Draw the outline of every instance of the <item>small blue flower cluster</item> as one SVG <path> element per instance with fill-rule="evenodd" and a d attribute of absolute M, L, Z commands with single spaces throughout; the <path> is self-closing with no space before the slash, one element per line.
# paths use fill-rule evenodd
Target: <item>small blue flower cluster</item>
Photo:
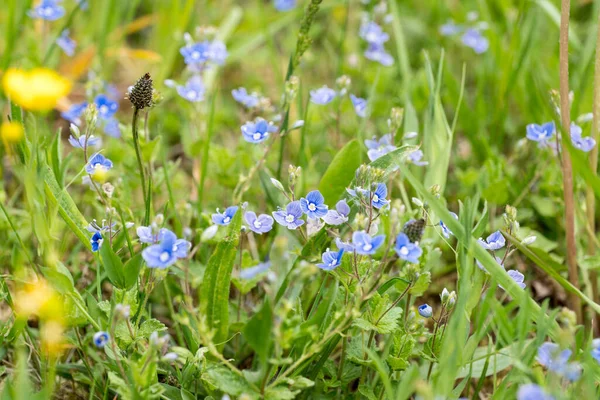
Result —
<path fill-rule="evenodd" d="M 472 49 L 477 54 L 485 53 L 489 48 L 489 40 L 481 32 L 488 27 L 485 22 L 480 22 L 471 27 L 458 25 L 451 21 L 449 21 L 440 27 L 439 31 L 442 36 L 452 36 L 461 34 L 461 42 L 466 46 Z M 478 17 L 476 13 L 469 13 L 469 22 L 474 23 Z"/>
<path fill-rule="evenodd" d="M 389 35 L 383 31 L 380 25 L 373 21 L 363 21 L 359 31 L 359 36 L 367 42 L 367 48 L 365 51 L 364 55 L 367 59 L 378 62 L 385 66 L 391 66 L 394 62 L 392 55 L 387 52 L 384 46 L 389 39 Z"/>
<path fill-rule="evenodd" d="M 184 239 L 178 239 L 174 233 L 166 228 L 161 228 L 157 233 L 153 227 L 139 226 L 136 231 L 139 238 L 140 243 L 151 244 L 142 251 L 142 255 L 148 267 L 162 269 L 166 268 L 173 264 L 179 259 L 186 258 L 191 247 L 191 243 Z"/>
<path fill-rule="evenodd" d="M 106 134 L 112 137 L 119 138 L 121 135 L 120 127 L 115 115 L 119 108 L 119 103 L 110 96 L 106 94 L 100 94 L 95 97 L 94 101 L 98 114 L 100 125 Z M 81 117 L 89 104 L 85 102 L 74 104 L 66 111 L 61 113 L 61 117 L 78 126 L 81 126 Z"/>
<path fill-rule="evenodd" d="M 289 11 L 295 8 L 296 6 L 296 0 L 273 0 L 274 7 L 279 11 L 282 12 Z"/>
<path fill-rule="evenodd" d="M 554 136 L 556 132 L 556 128 L 555 123 L 552 121 L 540 125 L 533 123 L 526 126 L 526 138 L 537 143 L 539 147 L 552 147 L 550 141 Z M 574 147 L 582 151 L 587 152 L 591 151 L 596 146 L 596 142 L 591 136 L 583 137 L 582 135 L 583 129 L 575 123 L 571 123 L 570 130 L 570 135 L 571 141 Z M 560 141 L 560 136 L 557 134 L 556 140 Z"/>
<path fill-rule="evenodd" d="M 550 371 L 572 382 L 576 381 L 580 378 L 582 371 L 581 365 L 577 362 L 569 362 L 572 352 L 570 349 L 561 350 L 557 344 L 549 342 L 544 342 L 538 349 L 537 361 Z"/>
<path fill-rule="evenodd" d="M 62 0 L 42 0 L 39 4 L 32 9 L 33 10 L 28 11 L 28 15 L 32 18 L 36 18 L 45 20 L 49 21 L 53 21 L 57 20 L 61 18 L 65 15 L 65 10 L 63 6 L 61 6 Z"/>
<path fill-rule="evenodd" d="M 503 260 L 493 254 L 495 251 L 503 248 L 506 244 L 506 240 L 500 231 L 496 231 L 488 236 L 485 241 L 481 238 L 477 241 L 483 248 L 492 252 L 497 263 L 503 267 L 504 267 Z M 526 285 L 524 282 L 524 275 L 520 272 L 516 270 L 508 270 L 507 273 L 512 280 L 522 289 L 525 289 Z M 480 269 L 487 272 L 484 266 L 477 260 L 477 264 Z M 498 286 L 503 289 L 505 289 L 500 285 Z"/>

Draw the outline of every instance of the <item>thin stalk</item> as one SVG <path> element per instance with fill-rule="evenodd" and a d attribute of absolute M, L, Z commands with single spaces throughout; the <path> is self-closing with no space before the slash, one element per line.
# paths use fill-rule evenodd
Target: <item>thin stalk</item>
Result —
<path fill-rule="evenodd" d="M 569 151 L 567 145 L 567 141 L 570 140 L 570 123 L 569 80 L 568 40 L 570 9 L 570 0 L 561 0 L 560 43 L 559 55 L 560 67 L 560 107 L 563 130 L 565 134 L 562 139 L 562 163 L 565 215 L 566 242 L 567 244 L 567 262 L 570 282 L 578 289 L 580 288 L 577 261 L 577 253 L 575 235 L 575 215 L 574 211 L 575 207 L 572 165 Z M 578 323 L 583 322 L 580 299 L 575 293 L 569 293 L 570 305 L 576 314 Z"/>
<path fill-rule="evenodd" d="M 600 118 L 600 12 L 598 19 L 598 25 L 596 49 L 594 87 L 593 102 L 593 115 L 591 137 L 598 143 Z M 586 189 L 586 207 L 588 226 L 588 242 L 587 253 L 592 256 L 596 254 L 595 219 L 595 196 L 592 187 L 588 186 Z M 592 292 L 592 297 L 594 301 L 598 301 L 599 296 L 598 289 L 598 272 L 595 270 L 590 270 L 590 276 Z M 591 152 L 589 160 L 591 169 L 597 175 L 598 155 L 598 145 L 595 145 Z M 598 328 L 595 317 L 592 322 L 597 334 Z"/>
<path fill-rule="evenodd" d="M 139 134 L 137 126 L 137 122 L 140 110 L 135 106 L 132 121 L 132 133 L 136 155 L 141 181 L 143 194 L 144 198 L 144 202 L 146 206 L 146 211 L 148 208 L 148 193 L 146 188 L 146 184 L 144 168 L 142 159 L 140 146 L 139 141 Z M 148 225 L 148 221 L 149 215 L 146 215 L 144 221 L 145 219 L 145 225 Z"/>

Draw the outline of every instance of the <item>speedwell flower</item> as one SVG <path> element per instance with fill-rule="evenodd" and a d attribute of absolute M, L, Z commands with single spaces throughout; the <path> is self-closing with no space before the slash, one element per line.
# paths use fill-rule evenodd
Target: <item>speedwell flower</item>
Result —
<path fill-rule="evenodd" d="M 205 87 L 202 80 L 201 76 L 195 75 L 188 79 L 184 85 L 176 85 L 176 89 L 179 95 L 186 100 L 193 102 L 199 102 L 204 100 Z"/>
<path fill-rule="evenodd" d="M 101 235 L 100 231 L 96 231 L 92 236 L 90 240 L 93 252 L 97 252 L 100 248 L 102 246 L 103 240 L 102 233 Z"/>
<path fill-rule="evenodd" d="M 83 135 L 76 139 L 73 135 L 70 135 L 68 139 L 69 143 L 75 148 L 80 148 L 82 149 L 101 145 L 101 138 L 91 135 L 87 137 Z"/>
<path fill-rule="evenodd" d="M 111 160 L 105 157 L 101 153 L 96 153 L 89 159 L 88 163 L 85 168 L 86 172 L 90 175 L 95 175 L 93 174 L 105 172 L 109 170 L 114 166 Z"/>
<path fill-rule="evenodd" d="M 392 144 L 392 135 L 390 134 L 383 135 L 378 141 L 375 137 L 365 140 L 365 144 L 368 149 L 367 153 L 370 160 L 373 161 L 390 152 L 397 148 Z"/>
<path fill-rule="evenodd" d="M 178 240 L 175 234 L 167 229 L 163 229 L 160 233 L 160 243 L 152 245 L 143 250 L 142 255 L 146 263 L 149 268 L 155 268 L 164 269 L 176 262 L 178 258 L 183 258 L 187 252 L 187 240 L 185 247 L 181 246 L 183 243 L 179 246 L 177 244 Z"/>
<path fill-rule="evenodd" d="M 93 341 L 94 345 L 98 348 L 102 348 L 107 344 L 110 339 L 110 334 L 109 336 L 108 332 L 102 331 L 98 331 L 100 332 L 96 332 L 93 336 Z"/>
<path fill-rule="evenodd" d="M 296 0 L 274 0 L 273 2 L 276 9 L 281 12 L 289 11 L 296 7 Z"/>
<path fill-rule="evenodd" d="M 379 183 L 376 190 L 375 191 L 372 195 L 372 198 L 371 203 L 374 208 L 379 209 L 383 208 L 389 204 L 389 200 L 386 200 L 387 192 L 387 188 L 385 184 L 383 183 Z"/>
<path fill-rule="evenodd" d="M 249 227 L 252 231 L 258 234 L 269 232 L 272 228 L 274 222 L 272 217 L 268 215 L 264 214 L 257 216 L 255 212 L 247 211 L 244 216 L 245 220 Z"/>
<path fill-rule="evenodd" d="M 408 237 L 405 233 L 399 233 L 396 239 L 395 250 L 399 257 L 404 260 L 408 261 L 415 264 L 419 262 L 419 259 L 423 252 L 421 248 L 417 244 L 411 243 Z"/>
<path fill-rule="evenodd" d="M 432 316 L 433 312 L 433 311 L 432 307 L 427 304 L 424 304 L 418 307 L 418 311 L 421 316 L 425 318 L 429 318 Z"/>
<path fill-rule="evenodd" d="M 241 279 L 252 279 L 256 277 L 258 275 L 265 272 L 270 268 L 271 264 L 268 260 L 264 262 L 259 264 L 253 267 L 247 268 L 245 268 L 241 270 L 239 275 Z"/>
<path fill-rule="evenodd" d="M 527 139 L 537 142 L 541 145 L 546 144 L 553 136 L 555 132 L 555 123 L 552 121 L 541 125 L 535 124 L 531 124 L 527 125 L 526 130 L 526 135 Z"/>
<path fill-rule="evenodd" d="M 114 116 L 117 111 L 119 106 L 117 102 L 112 100 L 107 96 L 103 94 L 99 94 L 94 100 L 94 102 L 98 111 L 98 116 L 103 119 L 108 119 Z"/>
<path fill-rule="evenodd" d="M 59 19 L 65 15 L 65 9 L 60 4 L 63 0 L 43 0 L 32 10 L 28 11 L 28 15 L 33 18 L 37 18 L 49 21 L 54 21 Z"/>
<path fill-rule="evenodd" d="M 359 117 L 364 118 L 366 117 L 367 105 L 367 100 L 363 98 L 358 97 L 352 94 L 350 94 L 350 98 L 356 113 Z"/>
<path fill-rule="evenodd" d="M 69 30 L 67 29 L 66 28 L 56 40 L 56 44 L 70 57 L 74 54 L 76 46 L 76 42 L 72 39 L 69 36 Z"/>
<path fill-rule="evenodd" d="M 352 239 L 352 243 L 354 247 L 357 254 L 366 255 L 371 255 L 375 253 L 378 248 L 382 245 L 385 239 L 385 235 L 380 235 L 372 237 L 364 231 L 357 231 L 353 233 Z"/>
<path fill-rule="evenodd" d="M 222 213 L 221 214 L 217 208 L 217 213 L 213 214 L 212 215 L 212 220 L 215 224 L 224 226 L 229 225 L 233 217 L 236 213 L 238 209 L 238 206 L 230 206 Z"/>
<path fill-rule="evenodd" d="M 265 120 L 261 118 L 257 118 L 254 122 L 246 122 L 241 128 L 242 133 L 245 140 L 250 143 L 260 143 L 266 140 L 272 132 L 276 132 L 277 128 L 273 125 L 269 123 Z"/>
<path fill-rule="evenodd" d="M 439 223 L 439 224 L 442 230 L 442 233 L 444 237 L 448 239 L 453 233 L 444 223 L 441 219 Z M 458 220 L 458 215 L 453 212 L 449 212 L 452 216 L 454 219 Z"/>
<path fill-rule="evenodd" d="M 336 205 L 336 210 L 328 210 L 327 214 L 322 218 L 326 223 L 332 225 L 340 225 L 348 221 L 348 216 L 350 212 L 350 208 L 345 200 L 340 200 Z"/>
<path fill-rule="evenodd" d="M 425 166 L 429 164 L 429 162 L 425 161 L 421 161 L 424 155 L 422 150 L 417 150 L 410 152 L 408 155 L 408 160 L 413 164 L 419 166 Z"/>
<path fill-rule="evenodd" d="M 485 249 L 494 251 L 500 249 L 504 247 L 506 242 L 503 236 L 500 231 L 496 231 L 487 237 L 485 241 L 480 238 L 478 241 L 481 246 Z"/>
<path fill-rule="evenodd" d="M 596 144 L 596 141 L 591 137 L 582 137 L 582 128 L 574 123 L 571 123 L 570 134 L 572 143 L 574 147 L 585 152 L 588 152 L 592 150 Z"/>
<path fill-rule="evenodd" d="M 73 104 L 68 110 L 61 113 L 61 117 L 72 123 L 76 125 L 81 125 L 81 116 L 86 109 L 89 104 L 85 101 L 80 103 Z"/>
<path fill-rule="evenodd" d="M 315 90 L 311 90 L 310 93 L 311 100 L 314 104 L 323 105 L 329 104 L 336 96 L 336 92 L 332 89 L 327 87 L 328 86 L 324 86 Z"/>
<path fill-rule="evenodd" d="M 489 43 L 488 39 L 483 36 L 479 30 L 475 29 L 468 29 L 463 35 L 461 39 L 464 45 L 473 49 L 477 54 L 481 54 L 487 51 L 489 47 Z"/>
<path fill-rule="evenodd" d="M 531 384 L 525 384 L 520 386 L 517 393 L 517 400 L 554 400 L 554 397 L 549 395 L 539 386 L 535 384 L 529 383 Z"/>
<path fill-rule="evenodd" d="M 339 251 L 330 251 L 328 248 L 322 255 L 322 263 L 315 264 L 320 268 L 324 270 L 332 270 L 338 267 L 341 263 L 342 258 L 344 253 L 344 249 L 340 249 Z"/>
<path fill-rule="evenodd" d="M 249 94 L 245 88 L 241 87 L 240 88 L 232 90 L 232 95 L 235 100 L 239 103 L 250 109 L 255 107 L 259 105 L 260 100 L 259 95 L 255 93 Z"/>
<path fill-rule="evenodd" d="M 289 229 L 294 230 L 303 225 L 305 221 L 301 219 L 303 213 L 302 208 L 299 201 L 293 201 L 287 205 L 285 210 L 279 210 L 272 213 L 275 220 L 277 222 L 281 225 L 285 226 Z"/>
<path fill-rule="evenodd" d="M 317 189 L 308 193 L 306 198 L 300 198 L 300 205 L 303 213 L 307 214 L 308 218 L 311 219 L 321 218 L 325 216 L 328 210 L 328 206 L 324 202 L 324 197 Z"/>

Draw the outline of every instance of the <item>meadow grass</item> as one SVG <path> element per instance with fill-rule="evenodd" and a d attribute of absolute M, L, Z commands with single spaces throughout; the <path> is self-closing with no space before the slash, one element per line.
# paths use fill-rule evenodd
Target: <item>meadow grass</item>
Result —
<path fill-rule="evenodd" d="M 2 399 L 442 399 L 592 399 L 600 396 L 600 347 L 598 273 L 600 264 L 596 201 L 600 194 L 597 141 L 600 117 L 600 2 L 591 0 L 464 1 L 254 0 L 243 1 L 141 0 L 7 0 L 0 10 L 1 139 L 0 192 L 0 391 Z"/>

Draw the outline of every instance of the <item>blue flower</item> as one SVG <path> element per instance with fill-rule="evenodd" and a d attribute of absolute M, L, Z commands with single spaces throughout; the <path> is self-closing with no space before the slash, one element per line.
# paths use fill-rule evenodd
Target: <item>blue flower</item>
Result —
<path fill-rule="evenodd" d="M 567 364 L 563 371 L 561 375 L 571 382 L 574 382 L 580 379 L 582 373 L 582 369 L 581 365 L 577 362 L 572 362 L 568 364 Z"/>
<path fill-rule="evenodd" d="M 478 241 L 481 246 L 485 249 L 494 251 L 503 248 L 505 245 L 505 239 L 500 231 L 496 231 L 487 237 L 485 242 L 481 237 Z"/>
<path fill-rule="evenodd" d="M 165 229 L 161 234 L 160 243 L 152 245 L 146 248 L 142 251 L 142 256 L 149 268 L 156 268 L 163 269 L 168 267 L 177 261 L 178 257 L 181 253 L 181 250 L 176 246 L 177 238 L 173 232 Z"/>
<path fill-rule="evenodd" d="M 399 257 L 402 259 L 415 264 L 419 262 L 419 259 L 423 252 L 421 248 L 417 244 L 411 243 L 408 237 L 405 233 L 399 233 L 396 238 L 395 250 Z"/>
<path fill-rule="evenodd" d="M 260 100 L 259 96 L 255 93 L 249 94 L 245 88 L 241 87 L 240 88 L 232 90 L 232 95 L 235 100 L 239 103 L 250 109 L 255 107 L 259 105 Z"/>
<path fill-rule="evenodd" d="M 221 41 L 215 40 L 210 44 L 209 51 L 209 60 L 214 63 L 218 65 L 223 65 L 228 55 L 225 44 Z"/>
<path fill-rule="evenodd" d="M 387 52 L 382 44 L 371 43 L 365 51 L 364 56 L 369 60 L 378 62 L 384 66 L 391 66 L 394 62 L 393 57 Z"/>
<path fill-rule="evenodd" d="M 159 240 L 158 234 L 154 234 L 153 231 L 152 227 L 140 226 L 136 228 L 136 230 L 140 243 L 145 243 L 154 244 L 158 242 Z"/>
<path fill-rule="evenodd" d="M 572 353 L 570 349 L 566 349 L 561 351 L 559 346 L 557 344 L 549 342 L 544 342 L 538 349 L 537 360 L 541 365 L 545 367 L 549 370 L 554 372 L 561 373 L 565 368 Z"/>
<path fill-rule="evenodd" d="M 448 239 L 453 233 L 444 223 L 441 219 L 439 223 L 439 224 L 442 230 L 442 233 L 444 237 Z M 458 220 L 458 217 L 456 213 L 450 212 L 450 213 L 454 219 Z"/>
<path fill-rule="evenodd" d="M 352 94 L 350 94 L 350 98 L 356 113 L 359 117 L 364 118 L 366 117 L 367 105 L 367 100 L 363 98 L 358 97 Z"/>
<path fill-rule="evenodd" d="M 272 228 L 274 220 L 270 215 L 262 214 L 257 217 L 256 213 L 251 211 L 247 211 L 244 216 L 247 223 L 250 229 L 254 232 L 258 234 L 269 232 Z"/>
<path fill-rule="evenodd" d="M 217 213 L 213 214 L 212 215 L 212 220 L 215 224 L 224 226 L 229 225 L 231 221 L 236 213 L 238 209 L 238 206 L 230 206 L 222 213 L 221 214 L 217 208 Z"/>
<path fill-rule="evenodd" d="M 98 231 L 96 231 L 92 236 L 90 240 L 93 252 L 97 252 L 102 245 L 103 241 L 103 239 L 102 234 Z"/>
<path fill-rule="evenodd" d="M 183 98 L 191 102 L 199 102 L 204 99 L 205 87 L 202 80 L 201 76 L 197 75 L 194 75 L 186 81 L 185 85 L 177 85 L 176 89 L 179 95 Z"/>
<path fill-rule="evenodd" d="M 69 36 L 69 30 L 67 29 L 66 28 L 56 40 L 56 44 L 69 56 L 73 56 L 76 46 L 76 42 L 72 39 Z"/>
<path fill-rule="evenodd" d="M 100 120 L 100 124 L 103 129 L 104 133 L 110 136 L 115 138 L 119 138 L 121 135 L 121 133 L 118 121 L 116 118 L 109 118 L 107 119 L 102 119 Z"/>
<path fill-rule="evenodd" d="M 389 35 L 383 31 L 383 29 L 376 23 L 372 21 L 361 24 L 359 32 L 359 36 L 370 44 L 383 44 L 389 40 Z"/>
<path fill-rule="evenodd" d="M 61 117 L 72 123 L 76 125 L 82 124 L 80 118 L 83 113 L 87 107 L 88 103 L 84 101 L 83 103 L 74 104 L 66 111 L 61 113 Z"/>
<path fill-rule="evenodd" d="M 526 384 L 520 386 L 517 395 L 517 400 L 554 400 L 554 397 L 549 395 L 539 386 L 535 384 Z"/>
<path fill-rule="evenodd" d="M 343 242 L 339 237 L 335 239 L 336 247 L 337 245 L 338 249 L 343 250 L 350 253 L 354 252 L 354 245 L 349 242 Z"/>
<path fill-rule="evenodd" d="M 311 90 L 310 93 L 311 100 L 314 104 L 323 105 L 329 104 L 336 96 L 336 92 L 332 89 L 327 87 L 328 86 L 324 86 L 315 90 Z"/>
<path fill-rule="evenodd" d="M 597 338 L 592 341 L 592 347 L 591 354 L 594 359 L 600 364 L 600 339 Z"/>
<path fill-rule="evenodd" d="M 366 255 L 371 255 L 375 253 L 378 248 L 382 245 L 385 239 L 385 235 L 380 235 L 372 237 L 364 231 L 357 231 L 353 233 L 352 239 L 352 243 L 357 254 Z"/>
<path fill-rule="evenodd" d="M 272 213 L 275 221 L 289 229 L 294 230 L 303 225 L 305 221 L 301 219 L 302 215 L 302 208 L 299 201 L 293 201 L 287 205 L 285 210 L 279 210 Z"/>
<path fill-rule="evenodd" d="M 582 137 L 582 128 L 572 122 L 570 132 L 571 140 L 574 147 L 585 152 L 591 151 L 596 145 L 596 141 L 591 137 Z"/>
<path fill-rule="evenodd" d="M 340 225 L 348 221 L 348 216 L 350 212 L 350 208 L 345 200 L 340 200 L 336 205 L 336 210 L 328 210 L 327 214 L 322 218 L 326 223 L 332 225 Z"/>
<path fill-rule="evenodd" d="M 419 150 L 411 151 L 408 155 L 408 160 L 413 164 L 419 166 L 424 166 L 429 164 L 429 162 L 425 161 L 421 161 L 423 157 L 423 151 Z"/>
<path fill-rule="evenodd" d="M 307 214 L 309 219 L 315 219 L 324 217 L 327 213 L 328 210 L 328 206 L 324 204 L 324 197 L 317 189 L 308 193 L 306 198 L 300 198 L 300 205 L 303 213 Z"/>
<path fill-rule="evenodd" d="M 110 334 L 109 336 L 108 332 L 102 331 L 98 331 L 100 332 L 96 332 L 93 336 L 93 341 L 94 345 L 98 348 L 102 348 L 107 344 L 110 339 Z"/>
<path fill-rule="evenodd" d="M 108 96 L 101 94 L 95 97 L 94 102 L 98 111 L 98 116 L 103 119 L 108 119 L 114 116 L 117 111 L 119 106 L 117 102 L 112 100 Z"/>
<path fill-rule="evenodd" d="M 473 49 L 477 54 L 481 54 L 487 51 L 489 47 L 489 43 L 488 39 L 483 36 L 478 30 L 474 29 L 468 29 L 463 35 L 461 39 L 464 45 Z"/>
<path fill-rule="evenodd" d="M 245 140 L 250 143 L 260 143 L 266 140 L 271 132 L 276 132 L 277 128 L 273 125 L 269 123 L 265 120 L 261 118 L 257 118 L 254 122 L 246 122 L 241 128 L 242 133 Z"/>
<path fill-rule="evenodd" d="M 524 282 L 524 275 L 518 271 L 516 270 L 508 270 L 507 273 L 512 280 L 522 289 L 525 289 L 526 285 Z M 500 285 L 498 286 L 503 289 L 505 289 Z"/>
<path fill-rule="evenodd" d="M 549 140 L 553 137 L 555 130 L 555 125 L 553 121 L 540 125 L 536 124 L 530 124 L 526 126 L 526 135 L 527 139 L 540 143 L 540 145 L 543 145 Z"/>
<path fill-rule="evenodd" d="M 368 149 L 367 153 L 370 160 L 373 161 L 392 151 L 397 148 L 392 144 L 392 135 L 390 134 L 383 135 L 378 141 L 375 136 L 374 138 L 365 140 L 365 144 Z"/>
<path fill-rule="evenodd" d="M 433 312 L 433 311 L 432 307 L 427 304 L 424 304 L 418 307 L 418 311 L 421 316 L 425 318 L 429 318 L 432 316 Z"/>
<path fill-rule="evenodd" d="M 296 0 L 274 0 L 273 2 L 276 9 L 281 12 L 289 11 L 296 7 Z"/>
<path fill-rule="evenodd" d="M 188 44 L 180 49 L 180 53 L 184 58 L 184 62 L 189 65 L 194 64 L 202 64 L 206 63 L 209 59 L 210 55 L 210 41 L 204 41 L 202 42 Z"/>
<path fill-rule="evenodd" d="M 245 268 L 241 270 L 239 275 L 241 279 L 252 279 L 256 277 L 258 275 L 262 273 L 267 271 L 270 268 L 271 264 L 269 261 L 265 261 L 267 262 L 261 263 L 253 267 L 247 268 Z"/>
<path fill-rule="evenodd" d="M 339 251 L 329 251 L 329 249 L 322 254 L 322 263 L 315 264 L 321 269 L 330 271 L 338 267 L 341 263 L 342 257 L 344 253 L 344 249 L 340 249 Z"/>
<path fill-rule="evenodd" d="M 486 268 L 481 264 L 479 260 L 476 260 L 476 263 L 479 269 L 480 269 L 483 271 L 488 272 Z M 504 268 L 505 268 L 502 262 L 502 259 L 496 256 L 495 259 L 495 260 L 498 264 Z"/>
<path fill-rule="evenodd" d="M 88 163 L 85 168 L 86 172 L 91 175 L 100 170 L 108 171 L 114 166 L 111 160 L 105 157 L 101 153 L 96 153 L 89 159 Z"/>
<path fill-rule="evenodd" d="M 82 149 L 91 147 L 96 146 L 101 144 L 101 138 L 96 137 L 93 135 L 87 136 L 83 135 L 76 139 L 73 135 L 70 135 L 68 139 L 69 143 L 75 148 L 80 148 Z M 87 143 L 85 142 L 87 138 Z"/>
<path fill-rule="evenodd" d="M 388 205 L 389 203 L 388 199 L 387 201 L 386 199 L 387 193 L 387 188 L 385 184 L 383 183 L 379 183 L 374 193 L 373 193 L 371 202 L 372 206 L 376 208 L 376 209 L 380 209 Z"/>
<path fill-rule="evenodd" d="M 59 3 L 62 3 L 62 0 L 42 0 L 39 5 L 33 8 L 33 10 L 28 11 L 28 15 L 33 18 L 38 18 L 50 21 L 54 21 L 64 16 L 65 12 L 64 7 L 60 6 Z"/>
<path fill-rule="evenodd" d="M 157 234 L 154 234 L 153 227 L 139 226 L 136 230 L 140 243 L 155 244 L 161 242 L 166 235 L 174 234 L 169 230 L 165 228 L 161 228 Z M 191 243 L 184 239 L 176 239 L 173 245 L 172 251 L 176 258 L 183 258 L 187 257 L 188 252 L 191 247 Z"/>
<path fill-rule="evenodd" d="M 454 35 L 461 32 L 462 28 L 458 25 L 456 24 L 452 21 L 448 21 L 448 22 L 440 26 L 439 31 L 442 36 L 449 36 Z"/>

